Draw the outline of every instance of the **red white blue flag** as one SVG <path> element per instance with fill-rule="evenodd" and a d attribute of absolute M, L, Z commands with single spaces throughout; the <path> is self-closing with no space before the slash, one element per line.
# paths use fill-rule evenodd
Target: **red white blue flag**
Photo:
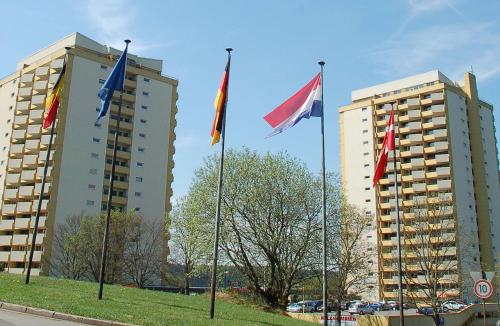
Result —
<path fill-rule="evenodd" d="M 321 75 L 317 74 L 311 81 L 295 94 L 264 117 L 264 118 L 274 130 L 267 136 L 270 137 L 276 135 L 295 125 L 303 118 L 309 119 L 311 116 L 316 117 L 321 117 L 323 108 L 322 102 Z"/>

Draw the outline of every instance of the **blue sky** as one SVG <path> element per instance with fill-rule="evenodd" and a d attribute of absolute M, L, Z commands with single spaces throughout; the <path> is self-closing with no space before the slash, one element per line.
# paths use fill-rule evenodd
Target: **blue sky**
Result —
<path fill-rule="evenodd" d="M 234 47 L 231 75 L 226 144 L 231 147 L 247 146 L 261 152 L 286 150 L 305 161 L 311 170 L 320 172 L 320 119 L 306 120 L 282 134 L 269 139 L 263 139 L 270 130 L 262 117 L 310 80 L 319 71 L 318 60 L 325 60 L 325 117 L 327 170 L 339 171 L 339 149 L 338 106 L 349 103 L 351 90 L 365 87 L 437 68 L 454 80 L 460 80 L 471 65 L 478 79 L 480 97 L 500 108 L 500 22 L 498 17 L 500 2 L 490 1 L 440 0 L 326 1 L 303 0 L 207 1 L 159 1 L 102 0 L 60 1 L 3 1 L 0 18 L 4 27 L 0 32 L 2 59 L 0 63 L 0 77 L 13 72 L 19 60 L 75 31 L 81 32 L 99 42 L 121 48 L 125 37 L 133 40 L 129 50 L 135 54 L 164 60 L 164 74 L 179 79 L 178 119 L 174 177 L 174 198 L 184 195 L 188 189 L 194 170 L 202 164 L 204 157 L 218 150 L 218 146 L 211 147 L 209 135 L 214 112 L 212 104 L 226 60 L 225 47 Z M 496 120 L 500 121 L 499 113 L 495 113 Z"/>

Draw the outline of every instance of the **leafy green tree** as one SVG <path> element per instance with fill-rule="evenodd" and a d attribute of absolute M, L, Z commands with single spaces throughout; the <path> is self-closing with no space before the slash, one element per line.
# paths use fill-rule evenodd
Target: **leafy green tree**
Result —
<path fill-rule="evenodd" d="M 204 205 L 201 200 L 205 197 L 205 194 L 199 192 L 199 189 L 192 189 L 189 196 L 179 199 L 173 209 L 169 216 L 170 231 L 171 233 L 170 246 L 171 250 L 169 259 L 173 263 L 183 266 L 183 286 L 185 294 L 189 294 L 191 285 L 190 281 L 194 277 L 200 275 L 206 270 L 210 258 L 212 243 L 212 228 L 210 220 L 214 218 L 204 213 Z"/>
<path fill-rule="evenodd" d="M 315 250 L 320 244 L 321 217 L 321 182 L 318 176 L 310 172 L 302 162 L 285 153 L 259 155 L 254 151 L 245 148 L 241 150 L 227 150 L 225 162 L 221 217 L 221 248 L 226 258 L 243 276 L 249 289 L 272 307 L 286 307 L 291 289 L 310 276 L 311 259 L 315 258 Z M 210 220 L 214 220 L 218 171 L 218 156 L 212 155 L 206 159 L 204 165 L 197 171 L 188 198 L 196 197 L 197 212 Z"/>

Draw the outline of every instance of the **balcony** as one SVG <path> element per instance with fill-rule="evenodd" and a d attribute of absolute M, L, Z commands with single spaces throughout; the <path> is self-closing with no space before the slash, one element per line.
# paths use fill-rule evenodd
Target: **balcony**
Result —
<path fill-rule="evenodd" d="M 23 168 L 34 168 L 37 166 L 38 160 L 38 155 L 25 155 L 23 161 Z"/>
<path fill-rule="evenodd" d="M 1 262 L 5 262 L 9 261 L 10 256 L 10 252 L 8 251 L 0 251 L 0 260 Z"/>
<path fill-rule="evenodd" d="M 131 156 L 130 152 L 126 152 L 118 150 L 117 151 L 117 158 L 125 160 L 130 160 Z M 113 154 L 113 150 L 112 149 L 108 149 L 106 150 L 106 154 L 108 157 L 112 157 Z"/>
<path fill-rule="evenodd" d="M 23 170 L 21 173 L 20 180 L 21 178 L 21 182 L 25 183 L 30 182 L 35 182 L 35 174 L 36 170 Z"/>
<path fill-rule="evenodd" d="M 427 134 L 423 136 L 424 141 L 433 141 L 447 138 L 447 130 L 445 129 L 439 129 L 435 130 L 429 130 L 431 131 Z"/>
<path fill-rule="evenodd" d="M 422 135 L 420 134 L 408 134 L 406 138 L 402 138 L 400 141 L 400 145 L 404 146 L 417 145 L 421 143 L 423 139 Z"/>
<path fill-rule="evenodd" d="M 440 142 L 430 143 L 429 146 L 424 148 L 424 152 L 427 154 L 435 153 L 445 151 L 449 150 L 448 149 L 448 144 L 446 141 L 442 141 Z"/>
<path fill-rule="evenodd" d="M 16 188 L 12 189 L 4 189 L 4 200 L 9 201 L 16 201 L 17 199 L 18 189 Z"/>
<path fill-rule="evenodd" d="M 422 127 L 420 122 L 417 122 L 413 121 L 415 122 L 410 122 L 406 125 L 405 126 L 401 126 L 399 132 L 402 134 L 411 133 L 419 131 L 421 131 Z"/>
<path fill-rule="evenodd" d="M 29 224 L 31 219 L 29 218 L 16 218 L 15 221 L 15 229 L 27 229 L 29 228 Z"/>
<path fill-rule="evenodd" d="M 16 115 L 14 119 L 14 127 L 18 127 L 25 126 L 27 123 L 28 119 L 28 115 Z"/>
<path fill-rule="evenodd" d="M 19 214 L 31 214 L 32 210 L 32 202 L 18 202 L 17 205 L 16 212 Z"/>
<path fill-rule="evenodd" d="M 39 138 L 41 135 L 41 125 L 29 125 L 27 129 L 27 137 L 28 139 L 33 138 Z"/>
<path fill-rule="evenodd" d="M 45 216 L 40 216 L 39 219 L 38 226 L 38 230 L 44 229 L 45 227 L 47 217 Z M 31 220 L 31 224 L 32 228 L 34 228 L 35 222 L 35 217 L 32 217 Z"/>
<path fill-rule="evenodd" d="M 12 246 L 23 246 L 27 245 L 27 243 L 28 235 L 24 234 L 14 234 L 12 237 Z"/>
<path fill-rule="evenodd" d="M 37 180 L 41 180 L 43 173 L 44 167 L 39 167 L 36 169 L 37 179 Z M 50 165 L 47 170 L 47 175 L 46 173 L 47 179 L 49 179 L 51 175 L 52 168 Z M 52 151 L 51 155 L 53 153 Z"/>
<path fill-rule="evenodd" d="M 17 143 L 26 141 L 25 140 L 26 130 L 13 130 L 12 133 L 12 143 Z"/>
<path fill-rule="evenodd" d="M 31 109 L 42 109 L 44 104 L 45 99 L 45 95 L 33 95 L 31 99 Z M 41 110 L 42 112 L 44 111 L 42 110 Z"/>
<path fill-rule="evenodd" d="M 27 114 L 29 110 L 30 101 L 18 101 L 16 107 L 16 113 L 17 115 L 22 114 Z"/>
<path fill-rule="evenodd" d="M 8 173 L 6 177 L 6 184 L 7 186 L 11 186 L 15 185 L 19 183 L 20 175 L 21 174 L 13 173 Z"/>
<path fill-rule="evenodd" d="M 435 165 L 440 164 L 449 163 L 449 154 L 439 154 L 434 156 L 436 157 L 433 159 L 426 160 L 426 164 L 429 165 Z"/>
<path fill-rule="evenodd" d="M 421 104 L 424 105 L 434 104 L 440 102 L 444 101 L 444 97 L 443 93 L 433 93 L 427 98 L 425 98 L 421 100 Z"/>
<path fill-rule="evenodd" d="M 42 200 L 41 210 L 39 211 L 43 212 L 46 212 L 48 204 L 48 200 Z M 37 209 L 39 200 L 34 200 L 33 203 L 33 208 L 36 209 Z"/>
<path fill-rule="evenodd" d="M 120 130 L 124 129 L 125 130 L 132 131 L 133 129 L 133 124 L 128 122 L 122 121 L 120 121 Z M 118 121 L 114 119 L 110 119 L 109 122 L 109 127 L 111 127 L 116 128 L 117 122 Z"/>
<path fill-rule="evenodd" d="M 16 158 L 21 159 L 24 153 L 24 145 L 22 144 L 11 144 L 10 150 L 9 152 L 10 158 Z"/>
<path fill-rule="evenodd" d="M 405 114 L 400 114 L 398 118 L 399 121 L 402 122 L 406 122 L 420 119 L 420 110 L 413 110 L 409 111 Z"/>
<path fill-rule="evenodd" d="M 41 123 L 44 116 L 44 110 L 40 109 L 41 110 L 31 110 L 29 114 L 29 122 L 32 123 Z"/>
<path fill-rule="evenodd" d="M 32 73 L 25 73 L 27 74 L 23 74 L 20 79 L 21 83 L 31 83 L 33 82 L 34 74 Z"/>
<path fill-rule="evenodd" d="M 0 235 L 0 246 L 10 246 L 11 244 L 12 236 L 10 235 Z"/>
<path fill-rule="evenodd" d="M 11 251 L 10 257 L 10 261 L 13 262 L 24 262 L 25 260 L 26 252 L 24 251 Z"/>
<path fill-rule="evenodd" d="M 19 188 L 19 197 L 22 198 L 32 198 L 33 196 L 33 191 L 34 187 L 32 186 L 22 186 L 20 187 Z"/>
<path fill-rule="evenodd" d="M 34 189 L 34 196 L 39 196 L 39 195 L 41 191 L 41 183 L 36 183 Z M 46 181 L 44 189 L 44 194 L 47 195 L 48 195 L 50 191 L 51 183 Z"/>
<path fill-rule="evenodd" d="M 37 233 L 36 242 L 35 240 L 35 245 L 42 245 L 44 240 L 45 234 L 41 233 Z M 28 241 L 31 245 L 32 239 L 32 235 L 31 232 L 28 238 Z"/>
<path fill-rule="evenodd" d="M 33 153 L 38 153 L 39 151 L 39 145 L 40 141 L 37 139 L 30 139 L 25 141 L 25 152 L 26 154 Z"/>
<path fill-rule="evenodd" d="M 8 161 L 8 165 L 7 167 L 9 172 L 17 172 L 21 171 L 22 161 L 22 159 L 11 159 Z"/>
<path fill-rule="evenodd" d="M 40 66 L 42 67 L 38 67 L 35 71 L 35 74 L 40 77 L 43 76 L 45 76 L 49 74 L 49 67 L 45 66 Z"/>
<path fill-rule="evenodd" d="M 14 220 L 10 219 L 8 220 L 0 220 L 0 230 L 4 231 L 7 230 L 13 230 Z"/>

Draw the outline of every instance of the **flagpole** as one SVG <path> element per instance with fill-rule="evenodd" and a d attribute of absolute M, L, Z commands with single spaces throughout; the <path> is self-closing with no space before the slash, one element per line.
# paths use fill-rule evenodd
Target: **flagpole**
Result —
<path fill-rule="evenodd" d="M 395 195 L 396 203 L 396 215 L 397 241 L 398 263 L 398 287 L 400 318 L 400 326 L 404 326 L 404 320 L 403 297 L 403 289 L 402 278 L 403 274 L 402 269 L 401 239 L 400 230 L 400 223 L 399 200 L 399 196 L 397 174 L 396 147 L 395 134 L 396 134 L 394 126 L 394 141 L 393 154 L 394 176 Z M 394 112 L 394 108 L 392 105 L 392 109 Z"/>
<path fill-rule="evenodd" d="M 118 137 L 120 122 L 122 106 L 123 96 L 123 86 L 120 91 L 120 96 L 119 100 L 117 120 L 116 127 L 114 135 L 114 142 L 111 166 L 111 172 L 109 180 L 108 198 L 107 200 L 105 225 L 101 258 L 98 299 L 101 300 L 103 293 L 103 286 L 105 275 L 105 269 L 108 243 L 110 219 L 112 198 L 113 198 L 113 191 L 115 171 Z M 126 50 L 128 47 L 128 45 L 131 41 L 127 39 L 123 41 L 126 43 Z M 126 66 L 127 62 L 125 57 L 125 68 L 124 75 L 126 71 Z M 111 113 L 110 118 L 111 120 Z"/>
<path fill-rule="evenodd" d="M 218 259 L 218 251 L 220 231 L 220 217 L 221 203 L 223 180 L 224 149 L 225 143 L 225 131 L 226 117 L 228 115 L 224 112 L 222 125 L 221 140 L 221 153 L 219 169 L 218 189 L 217 194 L 216 219 L 215 222 L 215 236 L 213 252 L 213 258 L 211 280 L 210 312 L 210 319 L 214 319 L 215 304 L 216 284 L 216 279 Z M 227 85 L 226 89 L 229 90 L 229 75 L 231 58 L 231 54 L 232 48 L 225 48 L 228 53 L 228 74 Z M 228 94 L 226 94 L 224 108 L 225 111 L 227 111 Z"/>
<path fill-rule="evenodd" d="M 326 326 L 328 325 L 328 299 L 327 262 L 326 234 L 326 181 L 325 158 L 324 116 L 323 85 L 324 85 L 323 70 L 325 64 L 324 60 L 317 63 L 320 65 L 321 73 L 321 104 L 322 108 L 321 113 L 321 140 L 322 152 L 321 156 L 322 168 L 322 243 L 323 285 L 323 325 Z"/>
<path fill-rule="evenodd" d="M 49 141 L 44 164 L 44 170 L 43 170 L 41 187 L 38 200 L 33 230 L 32 240 L 30 250 L 28 265 L 26 273 L 25 284 L 29 284 L 34 254 L 39 222 L 40 215 L 43 199 L 46 181 L 46 179 L 49 163 L 56 121 L 58 110 L 56 110 L 56 115 L 53 122 L 52 122 Z M 65 47 L 66 53 L 64 58 L 63 67 L 64 67 L 67 58 L 67 54 L 71 47 Z M 61 106 L 61 104 L 58 105 Z"/>

